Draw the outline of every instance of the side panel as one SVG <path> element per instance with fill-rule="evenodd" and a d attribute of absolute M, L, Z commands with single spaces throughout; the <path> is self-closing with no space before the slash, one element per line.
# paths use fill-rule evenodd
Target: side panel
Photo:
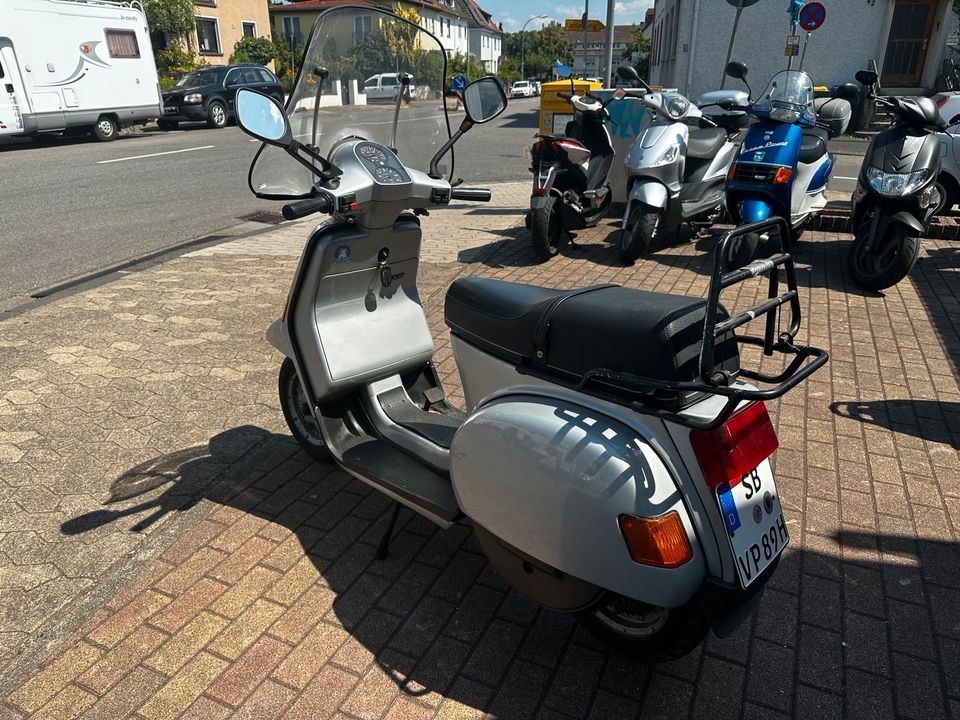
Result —
<path fill-rule="evenodd" d="M 559 399 L 517 395 L 496 399 L 471 416 L 455 437 L 451 451 L 451 476 L 459 505 L 471 519 L 516 548 L 575 577 L 651 604 L 674 607 L 688 601 L 702 584 L 706 568 L 694 528 L 677 485 L 650 445 L 627 426 L 602 414 Z M 671 570 L 640 565 L 632 560 L 618 525 L 620 513 L 649 518 L 673 511 L 679 513 L 695 556 L 685 564 Z"/>

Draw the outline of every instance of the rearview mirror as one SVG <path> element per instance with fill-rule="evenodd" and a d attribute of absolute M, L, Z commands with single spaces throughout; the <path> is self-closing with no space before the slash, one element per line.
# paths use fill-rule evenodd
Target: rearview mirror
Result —
<path fill-rule="evenodd" d="M 286 147 L 290 145 L 292 137 L 288 120 L 283 110 L 274 99 L 255 91 L 245 88 L 238 90 L 236 101 L 236 114 L 238 124 L 244 132 L 266 143 L 282 147 Z"/>
<path fill-rule="evenodd" d="M 851 101 L 855 100 L 858 96 L 860 91 L 856 85 L 850 82 L 839 85 L 834 93 L 835 97 L 842 98 Z"/>
<path fill-rule="evenodd" d="M 630 81 L 634 83 L 638 83 L 640 79 L 638 74 L 634 68 L 629 66 L 618 66 L 616 73 L 618 77 L 624 80 Z"/>
<path fill-rule="evenodd" d="M 877 73 L 866 70 L 860 70 L 855 75 L 855 79 L 863 85 L 868 86 L 875 84 L 878 79 Z"/>
<path fill-rule="evenodd" d="M 748 73 L 748 68 L 744 63 L 737 61 L 729 61 L 725 67 L 725 74 L 736 79 L 745 80 Z"/>
<path fill-rule="evenodd" d="M 507 107 L 507 98 L 501 85 L 497 79 L 492 76 L 486 76 L 471 83 L 464 89 L 463 94 L 465 110 L 469 120 L 476 124 L 484 123 L 497 117 Z"/>

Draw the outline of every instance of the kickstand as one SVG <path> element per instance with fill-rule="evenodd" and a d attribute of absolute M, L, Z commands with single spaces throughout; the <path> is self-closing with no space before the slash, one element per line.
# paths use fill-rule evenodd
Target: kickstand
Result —
<path fill-rule="evenodd" d="M 389 544 L 392 537 L 401 507 L 401 503 L 395 501 L 392 508 L 390 517 L 387 528 L 378 545 L 376 552 L 376 557 L 381 560 L 385 559 L 388 556 Z"/>
<path fill-rule="evenodd" d="M 563 231 L 566 233 L 569 244 L 571 248 L 575 249 L 579 247 L 575 240 L 575 236 L 568 229 L 564 228 Z"/>

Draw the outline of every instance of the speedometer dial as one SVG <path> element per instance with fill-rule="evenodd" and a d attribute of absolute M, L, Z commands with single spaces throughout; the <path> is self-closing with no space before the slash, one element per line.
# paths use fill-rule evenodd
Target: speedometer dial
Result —
<path fill-rule="evenodd" d="M 395 184 L 404 182 L 404 179 L 400 172 L 389 166 L 382 165 L 375 168 L 373 174 L 376 180 L 383 184 Z"/>
<path fill-rule="evenodd" d="M 383 150 L 372 144 L 363 144 L 358 147 L 357 151 L 360 157 L 376 165 L 385 165 L 387 162 L 387 158 Z"/>

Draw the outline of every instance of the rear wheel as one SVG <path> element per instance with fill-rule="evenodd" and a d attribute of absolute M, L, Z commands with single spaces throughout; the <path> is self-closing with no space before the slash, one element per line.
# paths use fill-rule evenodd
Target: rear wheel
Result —
<path fill-rule="evenodd" d="M 102 142 L 107 142 L 115 140 L 118 134 L 118 126 L 116 121 L 111 117 L 103 115 L 99 118 L 94 126 L 93 131 L 96 139 Z"/>
<path fill-rule="evenodd" d="M 889 225 L 883 236 L 877 240 L 871 250 L 866 249 L 869 229 L 869 220 L 866 220 L 856 232 L 848 254 L 848 271 L 855 284 L 864 289 L 876 291 L 891 287 L 906 277 L 918 259 L 920 247 L 920 238 L 907 235 L 907 228 L 899 223 Z"/>
<path fill-rule="evenodd" d="M 556 197 L 548 195 L 540 206 L 531 211 L 530 224 L 530 237 L 534 251 L 540 259 L 546 260 L 556 255 L 559 250 L 562 231 Z"/>
<path fill-rule="evenodd" d="M 755 255 L 760 242 L 760 235 L 757 233 L 749 233 L 737 239 L 728 249 L 727 261 L 728 269 L 736 269 L 744 267 L 751 262 Z"/>
<path fill-rule="evenodd" d="M 621 230 L 620 251 L 622 260 L 631 263 L 649 251 L 653 245 L 658 229 L 661 218 L 661 213 L 652 207 L 644 205 L 637 205 L 631 212 L 628 218 L 627 226 Z"/>
<path fill-rule="evenodd" d="M 207 111 L 207 122 L 210 127 L 215 128 L 222 128 L 226 126 L 228 121 L 226 108 L 224 104 L 218 100 L 214 100 L 210 104 Z"/>
<path fill-rule="evenodd" d="M 945 174 L 941 174 L 937 180 L 936 187 L 940 196 L 940 202 L 934 212 L 934 216 L 944 215 L 948 215 L 957 204 L 960 197 L 960 189 L 955 181 L 949 176 Z"/>
<path fill-rule="evenodd" d="M 609 591 L 594 607 L 576 614 L 577 619 L 596 637 L 606 644 L 612 645 L 625 654 L 641 660 L 657 662 L 673 660 L 688 654 L 702 642 L 708 629 L 706 620 L 696 603 L 692 601 L 678 608 L 666 608 L 646 604 Z"/>
<path fill-rule="evenodd" d="M 326 447 L 322 434 L 310 408 L 292 360 L 285 358 L 280 369 L 278 385 L 280 404 L 289 429 L 301 448 L 317 460 L 329 459 L 329 452 Z"/>

